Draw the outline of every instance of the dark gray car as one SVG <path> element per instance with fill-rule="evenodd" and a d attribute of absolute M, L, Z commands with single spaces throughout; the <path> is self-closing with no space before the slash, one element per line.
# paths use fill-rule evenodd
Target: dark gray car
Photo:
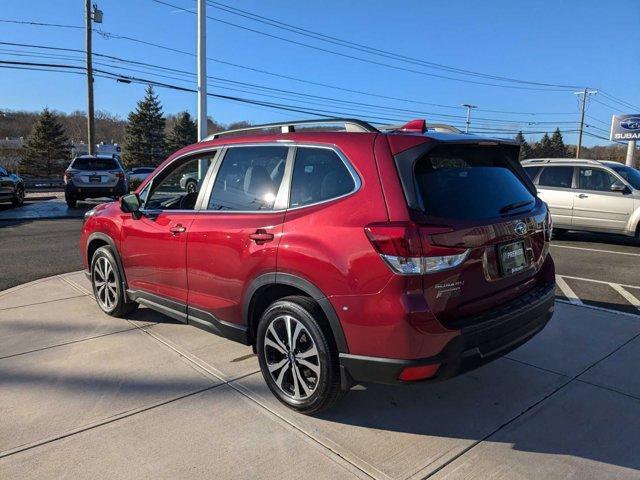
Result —
<path fill-rule="evenodd" d="M 5 168 L 0 166 L 0 202 L 10 201 L 15 206 L 19 206 L 23 205 L 25 192 L 24 183 L 22 179 L 18 175 L 8 172 Z"/>

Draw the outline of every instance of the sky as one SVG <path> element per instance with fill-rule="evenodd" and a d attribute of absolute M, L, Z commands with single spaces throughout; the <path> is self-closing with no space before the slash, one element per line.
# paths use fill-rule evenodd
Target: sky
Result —
<path fill-rule="evenodd" d="M 358 50 L 318 40 L 208 6 L 207 39 L 207 67 L 210 78 L 209 92 L 284 105 L 295 110 L 309 110 L 367 119 L 383 123 L 397 123 L 415 118 L 464 127 L 465 103 L 474 104 L 470 129 L 481 133 L 510 135 L 510 131 L 523 130 L 530 141 L 539 138 L 540 132 L 561 127 L 568 143 L 575 143 L 580 110 L 575 86 L 599 90 L 588 100 L 586 132 L 607 138 L 612 113 L 640 113 L 640 65 L 636 54 L 640 39 L 640 0 L 618 0 L 615 4 L 597 0 L 481 1 L 336 1 L 215 0 L 218 5 L 226 5 L 310 31 L 363 45 Z M 195 0 L 160 0 L 176 6 L 165 5 L 152 0 L 96 0 L 104 14 L 103 23 L 94 27 L 108 33 L 93 33 L 94 53 L 160 66 L 162 69 L 94 57 L 94 68 L 195 89 L 196 31 Z M 0 15 L 0 41 L 84 50 L 85 31 L 81 28 L 46 27 L 2 22 L 12 20 L 84 26 L 84 2 L 77 0 L 3 0 Z M 65 112 L 86 109 L 86 80 L 82 74 L 0 68 L 0 110 L 39 110 L 45 107 Z M 259 123 L 314 117 L 310 114 L 209 97 L 207 114 L 223 124 L 242 120 Z M 125 118 L 144 94 L 144 84 L 116 82 L 113 78 L 95 78 L 95 107 Z M 55 51 L 0 43 L 0 61 L 39 62 L 83 66 L 83 52 Z M 167 88 L 156 88 L 166 113 L 196 112 L 196 94 Z M 453 69 L 552 85 L 557 87 L 502 81 Z M 186 52 L 191 55 L 116 37 L 125 36 Z M 606 140 L 586 136 L 585 145 L 608 144 Z M 373 55 L 372 48 L 389 53 Z"/>

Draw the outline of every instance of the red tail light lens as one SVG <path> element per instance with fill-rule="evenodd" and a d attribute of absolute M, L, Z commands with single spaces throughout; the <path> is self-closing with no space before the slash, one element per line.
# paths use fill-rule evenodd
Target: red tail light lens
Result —
<path fill-rule="evenodd" d="M 121 180 L 124 179 L 125 176 L 124 173 L 120 172 L 118 173 L 115 174 L 115 175 L 117 179 L 117 180 Z"/>
<path fill-rule="evenodd" d="M 369 224 L 365 229 L 366 234 L 376 250 L 395 273 L 406 275 L 417 275 L 445 270 L 457 266 L 464 261 L 469 253 L 468 249 L 451 248 L 432 245 L 429 241 L 429 234 L 435 233 L 434 229 L 429 227 L 421 227 L 409 222 L 386 222 L 388 223 Z M 450 230 L 442 227 L 436 227 L 436 231 L 440 232 Z"/>
<path fill-rule="evenodd" d="M 72 172 L 64 172 L 63 180 L 66 185 L 71 179 L 74 175 Z"/>

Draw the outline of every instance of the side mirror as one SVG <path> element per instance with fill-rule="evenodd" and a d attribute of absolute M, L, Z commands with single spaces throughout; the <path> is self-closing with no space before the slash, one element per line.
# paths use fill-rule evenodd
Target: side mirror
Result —
<path fill-rule="evenodd" d="M 618 181 L 616 181 L 611 185 L 610 190 L 613 192 L 626 192 L 627 190 L 627 186 L 622 183 Z"/>
<path fill-rule="evenodd" d="M 127 213 L 131 213 L 134 218 L 140 218 L 141 214 L 139 210 L 141 207 L 141 203 L 140 199 L 137 194 L 134 193 L 125 195 L 120 198 L 120 207 L 123 212 Z"/>

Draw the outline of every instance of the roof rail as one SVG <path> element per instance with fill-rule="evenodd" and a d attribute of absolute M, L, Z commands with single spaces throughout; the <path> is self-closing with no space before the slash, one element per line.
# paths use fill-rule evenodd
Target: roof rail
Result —
<path fill-rule="evenodd" d="M 438 123 L 424 123 L 425 130 L 432 130 L 437 132 L 454 133 L 458 134 L 463 132 L 461 130 L 451 125 Z M 407 129 L 407 126 L 413 123 L 413 121 L 407 124 L 403 125 L 387 125 L 380 127 L 380 131 L 393 132 L 412 131 L 412 129 Z"/>
<path fill-rule="evenodd" d="M 564 163 L 581 162 L 591 164 L 600 164 L 601 162 L 597 160 L 592 159 L 588 159 L 562 158 L 540 158 L 538 159 L 526 159 L 521 162 L 524 163 Z"/>
<path fill-rule="evenodd" d="M 203 141 L 216 139 L 222 136 L 231 135 L 270 129 L 280 128 L 281 133 L 290 133 L 296 131 L 296 126 L 312 126 L 317 125 L 321 126 L 338 125 L 343 125 L 346 132 L 380 132 L 370 124 L 361 120 L 349 118 L 329 118 L 317 120 L 305 120 L 289 122 L 257 125 L 244 128 L 229 130 L 215 133 L 206 137 Z"/>

